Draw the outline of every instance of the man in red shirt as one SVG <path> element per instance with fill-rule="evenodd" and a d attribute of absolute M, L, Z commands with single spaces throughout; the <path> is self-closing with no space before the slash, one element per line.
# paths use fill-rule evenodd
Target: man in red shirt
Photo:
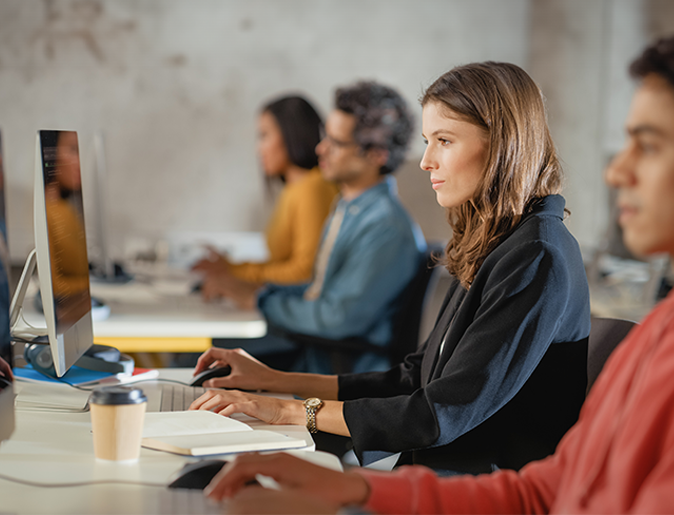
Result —
<path fill-rule="evenodd" d="M 424 467 L 404 467 L 393 473 L 358 470 L 343 474 L 311 465 L 289 455 L 245 456 L 224 468 L 205 492 L 216 500 L 236 494 L 229 509 L 235 512 L 240 509 L 248 513 L 333 513 L 343 505 L 364 505 L 364 510 L 386 513 L 674 513 L 674 293 L 669 294 L 612 354 L 582 409 L 579 420 L 565 436 L 552 457 L 526 465 L 520 472 L 504 470 L 487 475 L 440 478 Z M 605 173 L 607 183 L 618 190 L 619 220 L 626 244 L 635 254 L 646 255 L 665 252 L 674 258 L 674 36 L 653 44 L 631 65 L 630 72 L 640 81 L 626 122 L 627 144 Z M 258 473 L 272 477 L 284 488 L 279 492 L 249 488 L 238 491 Z"/>

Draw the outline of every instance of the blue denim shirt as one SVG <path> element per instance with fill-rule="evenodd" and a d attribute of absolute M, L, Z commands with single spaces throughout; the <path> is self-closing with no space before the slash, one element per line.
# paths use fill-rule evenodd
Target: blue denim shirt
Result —
<path fill-rule="evenodd" d="M 344 217 L 330 256 L 321 293 L 316 300 L 308 301 L 302 297 L 308 285 L 286 286 L 269 285 L 258 297 L 258 306 L 269 322 L 289 331 L 335 339 L 356 336 L 366 338 L 371 344 L 384 346 L 390 341 L 392 316 L 398 296 L 413 277 L 426 245 L 420 230 L 398 200 L 395 179 L 387 176 L 384 180 L 350 201 L 341 199 L 338 206 L 345 209 Z M 356 363 L 354 371 L 388 369 L 388 359 L 373 353 L 364 356 Z M 329 227 L 330 219 L 324 226 Z"/>

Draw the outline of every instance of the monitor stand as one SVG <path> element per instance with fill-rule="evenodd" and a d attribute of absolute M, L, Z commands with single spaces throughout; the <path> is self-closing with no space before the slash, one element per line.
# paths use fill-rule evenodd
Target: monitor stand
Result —
<path fill-rule="evenodd" d="M 109 346 L 94 344 L 75 362 L 74 366 L 89 370 L 114 374 L 119 374 L 132 375 L 134 368 L 134 359 L 122 353 L 117 349 Z M 24 359 L 36 370 L 45 375 L 53 378 L 57 378 L 52 358 L 50 347 L 41 342 L 27 344 L 24 349 Z"/>
<path fill-rule="evenodd" d="M 35 369 L 51 377 L 57 378 L 53 364 L 47 328 L 31 326 L 22 321 L 21 314 L 26 294 L 30 280 L 35 272 L 37 261 L 37 253 L 34 248 L 28 256 L 13 298 L 10 307 L 10 328 L 12 340 L 27 342 L 24 351 L 24 356 L 27 362 L 31 363 Z M 73 364 L 86 369 L 117 374 L 131 374 L 134 369 L 134 361 L 129 356 L 122 354 L 114 347 L 94 344 Z"/>

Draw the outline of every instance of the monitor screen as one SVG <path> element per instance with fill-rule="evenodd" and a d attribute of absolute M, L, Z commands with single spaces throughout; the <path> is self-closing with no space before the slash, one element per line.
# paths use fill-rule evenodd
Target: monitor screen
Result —
<path fill-rule="evenodd" d="M 9 261 L 7 249 L 5 203 L 3 158 L 2 151 L 2 140 L 0 134 L 0 357 L 4 362 L 0 370 L 11 365 L 13 360 L 10 334 L 9 313 L 9 288 L 8 281 Z M 14 401 L 13 390 L 5 375 L 0 372 L 0 441 L 9 437 L 14 429 Z"/>
<path fill-rule="evenodd" d="M 0 357 L 9 364 L 12 365 L 12 351 L 10 338 L 9 319 L 9 275 L 10 265 L 7 241 L 6 222 L 4 176 L 2 144 L 2 136 L 0 133 Z"/>
<path fill-rule="evenodd" d="M 61 377 L 67 370 L 92 344 L 91 301 L 89 287 L 89 277 L 78 142 L 77 133 L 72 131 L 40 131 L 37 140 L 35 198 L 35 233 L 38 271 L 42 301 L 56 374 Z"/>
<path fill-rule="evenodd" d="M 40 131 L 43 171 L 44 190 L 55 317 L 57 334 L 63 334 L 91 310 L 91 302 L 89 288 L 89 277 L 84 218 L 77 133 L 69 131 Z"/>

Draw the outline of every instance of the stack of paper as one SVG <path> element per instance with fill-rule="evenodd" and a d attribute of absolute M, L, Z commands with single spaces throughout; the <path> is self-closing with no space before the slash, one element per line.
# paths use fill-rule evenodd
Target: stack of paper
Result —
<path fill-rule="evenodd" d="M 17 409 L 36 411 L 84 412 L 88 409 L 88 400 L 90 392 L 76 389 L 66 384 L 55 382 L 29 382 L 19 379 L 13 384 L 17 393 L 16 404 Z"/>
<path fill-rule="evenodd" d="M 19 379 L 31 382 L 41 382 L 64 383 L 77 386 L 101 384 L 99 385 L 105 385 L 131 383 L 156 378 L 159 374 L 157 369 L 135 368 L 131 374 L 122 373 L 118 374 L 114 374 L 107 372 L 94 371 L 76 366 L 72 366 L 61 378 L 56 379 L 43 374 L 34 369 L 29 363 L 21 368 L 13 368 L 14 375 Z"/>
<path fill-rule="evenodd" d="M 147 448 L 185 455 L 198 456 L 244 452 L 288 449 L 306 447 L 306 442 L 301 439 L 291 438 L 278 432 L 254 430 L 246 424 L 208 411 L 183 411 L 181 412 L 169 412 L 147 413 L 145 417 L 142 446 Z"/>

